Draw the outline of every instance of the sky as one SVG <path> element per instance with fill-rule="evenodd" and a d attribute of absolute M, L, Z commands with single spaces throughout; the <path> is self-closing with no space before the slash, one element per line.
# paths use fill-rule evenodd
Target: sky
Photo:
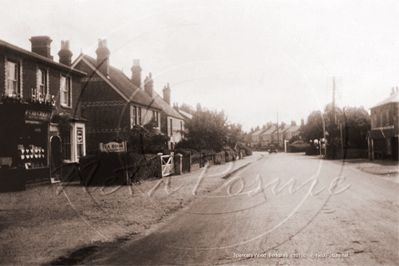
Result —
<path fill-rule="evenodd" d="M 289 123 L 293 120 L 298 124 L 313 111 L 321 109 L 333 99 L 333 83 L 336 89 L 336 102 L 339 107 L 350 106 L 369 108 L 388 97 L 392 87 L 399 86 L 399 1 L 345 1 L 341 0 L 305 1 L 284 0 L 274 1 L 202 1 L 152 0 L 148 1 L 124 0 L 50 0 L 0 0 L 0 39 L 30 51 L 32 46 L 29 40 L 32 36 L 48 35 L 52 40 L 51 53 L 57 63 L 61 40 L 69 40 L 74 61 L 81 52 L 95 58 L 99 39 L 106 39 L 110 52 L 110 64 L 130 76 L 133 59 L 139 59 L 142 70 L 142 80 L 151 72 L 154 80 L 154 88 L 161 96 L 163 87 L 169 82 L 171 90 L 171 103 L 185 103 L 195 107 L 199 103 L 206 108 L 225 112 L 230 122 L 242 124 L 244 132 L 272 121 Z"/>

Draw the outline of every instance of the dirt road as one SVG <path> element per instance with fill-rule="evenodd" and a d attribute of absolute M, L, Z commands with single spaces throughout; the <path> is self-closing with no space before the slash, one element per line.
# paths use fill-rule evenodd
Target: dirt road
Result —
<path fill-rule="evenodd" d="M 83 264 L 165 265 L 188 264 L 281 265 L 399 265 L 398 252 L 398 192 L 399 184 L 384 179 L 378 176 L 367 174 L 350 167 L 298 154 L 281 154 L 267 155 L 261 160 L 230 177 L 218 190 L 201 199 L 194 205 L 186 209 L 152 233 L 140 239 L 106 247 L 85 260 Z"/>

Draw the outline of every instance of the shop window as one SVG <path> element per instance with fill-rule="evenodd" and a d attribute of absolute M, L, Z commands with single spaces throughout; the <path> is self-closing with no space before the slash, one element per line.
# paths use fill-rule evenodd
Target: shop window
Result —
<path fill-rule="evenodd" d="M 20 93 L 19 82 L 19 68 L 18 64 L 13 62 L 7 61 L 6 68 L 6 77 L 7 75 L 6 84 L 6 95 L 13 96 L 11 95 L 16 95 Z"/>
<path fill-rule="evenodd" d="M 64 137 L 63 146 L 63 159 L 66 160 L 71 160 L 71 141 L 70 132 L 70 128 L 69 128 Z"/>
<path fill-rule="evenodd" d="M 60 95 L 61 105 L 64 106 L 70 107 L 71 105 L 71 93 L 70 82 L 70 78 L 65 76 L 61 76 L 61 82 Z"/>
<path fill-rule="evenodd" d="M 37 74 L 37 92 L 42 94 L 44 96 L 46 93 L 46 72 L 44 70 L 40 69 L 38 69 Z"/>

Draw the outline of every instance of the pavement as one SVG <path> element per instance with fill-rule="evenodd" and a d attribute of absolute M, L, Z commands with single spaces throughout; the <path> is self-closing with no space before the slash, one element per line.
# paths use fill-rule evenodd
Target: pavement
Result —
<path fill-rule="evenodd" d="M 255 162 L 256 162 L 261 159 L 267 154 L 269 153 L 265 152 L 253 152 L 253 155 L 247 156 L 241 159 L 231 162 L 233 163 L 232 169 L 228 169 L 228 171 L 226 171 L 226 167 L 224 165 L 226 164 L 216 165 L 211 165 L 207 170 L 207 174 L 213 175 L 214 174 L 220 174 L 224 172 L 224 175 L 220 176 L 223 178 L 226 178 L 236 172 Z M 199 174 L 203 169 L 204 168 L 199 168 L 198 170 L 192 171 L 179 176 L 184 177 L 190 177 L 195 176 L 196 178 Z"/>
<path fill-rule="evenodd" d="M 399 163 L 398 161 L 386 160 L 377 160 L 371 161 L 367 159 L 348 159 L 350 160 L 345 160 L 345 164 L 348 166 L 354 167 L 355 168 L 366 173 L 377 175 L 387 175 L 385 176 L 399 175 Z M 343 163 L 343 160 L 335 160 L 335 162 Z"/>

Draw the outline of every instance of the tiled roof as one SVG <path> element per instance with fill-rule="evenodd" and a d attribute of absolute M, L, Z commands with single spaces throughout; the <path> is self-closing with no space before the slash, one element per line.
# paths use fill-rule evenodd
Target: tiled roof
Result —
<path fill-rule="evenodd" d="M 284 126 L 282 129 L 280 126 L 279 131 L 279 133 L 282 133 L 288 130 L 291 126 L 292 125 L 284 125 Z M 274 132 L 277 133 L 277 130 Z"/>
<path fill-rule="evenodd" d="M 21 48 L 4 41 L 0 40 L 0 47 L 3 47 L 7 49 L 10 49 L 23 54 L 26 56 L 32 57 L 32 58 L 41 60 L 42 62 L 50 64 L 54 67 L 55 67 L 71 72 L 73 72 L 82 76 L 86 76 L 86 73 L 76 69 L 74 69 L 66 65 L 57 62 L 51 59 L 38 54 Z"/>
<path fill-rule="evenodd" d="M 300 126 L 292 126 L 288 128 L 285 132 L 295 132 L 299 130 L 300 128 Z"/>
<path fill-rule="evenodd" d="M 153 99 L 157 105 L 161 106 L 161 109 L 169 116 L 175 117 L 175 118 L 184 120 L 184 118 L 174 109 L 167 103 L 164 100 L 154 89 L 153 91 Z"/>
<path fill-rule="evenodd" d="M 180 113 L 180 116 L 181 114 L 183 118 L 186 118 L 191 120 L 193 117 L 193 115 L 181 110 L 177 111 Z"/>
<path fill-rule="evenodd" d="M 260 129 L 256 131 L 252 134 L 252 136 L 256 136 L 259 135 L 264 131 L 266 130 L 264 129 Z"/>
<path fill-rule="evenodd" d="M 126 75 L 120 70 L 114 67 L 109 66 L 109 71 L 108 75 L 109 77 L 108 81 L 109 81 L 123 93 L 131 102 L 139 104 L 144 106 L 154 108 L 160 110 L 164 108 L 156 100 L 151 98 L 148 94 L 136 87 Z M 94 68 L 98 62 L 93 58 L 87 55 L 82 55 Z"/>
<path fill-rule="evenodd" d="M 263 131 L 262 135 L 268 135 L 274 133 L 275 130 L 276 132 L 277 128 L 274 124 L 273 126 L 268 129 L 264 132 Z"/>
<path fill-rule="evenodd" d="M 390 103 L 395 102 L 399 102 L 399 92 L 396 92 L 394 93 L 384 100 L 380 102 L 376 105 L 370 108 L 370 109 L 384 105 Z"/>

